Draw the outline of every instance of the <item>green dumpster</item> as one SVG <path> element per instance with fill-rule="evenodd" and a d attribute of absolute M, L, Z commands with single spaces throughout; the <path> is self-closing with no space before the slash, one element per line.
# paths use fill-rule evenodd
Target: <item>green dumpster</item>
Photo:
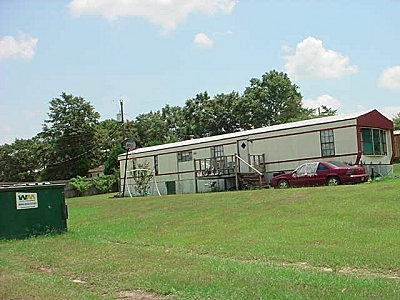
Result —
<path fill-rule="evenodd" d="M 67 232 L 67 221 L 68 216 L 67 207 L 65 204 L 64 189 L 64 184 L 37 183 L 30 184 L 7 186 L 0 186 L 0 238 L 9 239 L 16 239 L 25 238 L 34 235 L 53 233 Z"/>

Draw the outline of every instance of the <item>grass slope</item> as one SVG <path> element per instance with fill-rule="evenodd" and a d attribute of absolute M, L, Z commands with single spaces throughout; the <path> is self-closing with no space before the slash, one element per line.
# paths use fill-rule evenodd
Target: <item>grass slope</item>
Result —
<path fill-rule="evenodd" d="M 281 190 L 260 190 L 235 192 L 120 199 L 102 195 L 90 197 L 67 199 L 69 207 L 68 233 L 13 241 L 0 241 L 0 299 L 116 299 L 124 291 L 144 290 L 175 299 L 397 299 L 400 294 L 400 230 L 400 179 L 385 179 L 378 182 L 361 185 Z"/>

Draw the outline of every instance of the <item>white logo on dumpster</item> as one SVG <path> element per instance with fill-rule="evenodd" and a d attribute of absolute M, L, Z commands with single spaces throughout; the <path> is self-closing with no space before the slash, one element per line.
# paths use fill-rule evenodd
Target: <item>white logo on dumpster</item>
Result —
<path fill-rule="evenodd" d="M 38 202 L 37 193 L 25 193 L 17 192 L 16 195 L 16 202 L 17 210 L 23 209 L 27 209 L 38 208 Z"/>

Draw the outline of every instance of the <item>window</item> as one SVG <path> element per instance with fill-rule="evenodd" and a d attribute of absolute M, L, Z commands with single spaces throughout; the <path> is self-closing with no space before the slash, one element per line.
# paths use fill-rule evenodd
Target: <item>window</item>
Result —
<path fill-rule="evenodd" d="M 332 129 L 328 129 L 330 130 L 324 130 L 320 132 L 321 150 L 321 154 L 323 157 L 330 156 L 334 156 L 335 154 L 335 148 L 334 137 L 334 133 Z"/>
<path fill-rule="evenodd" d="M 317 171 L 325 171 L 329 170 L 329 168 L 323 164 L 321 163 L 319 163 L 318 166 Z"/>
<path fill-rule="evenodd" d="M 362 142 L 363 154 L 366 155 L 386 155 L 387 153 L 386 137 L 386 133 L 384 130 L 369 128 L 362 128 Z"/>
<path fill-rule="evenodd" d="M 224 151 L 223 146 L 212 146 L 211 149 L 211 157 L 213 158 L 220 157 L 224 156 Z"/>
<path fill-rule="evenodd" d="M 154 157 L 154 167 L 155 175 L 158 175 L 158 157 L 156 154 Z"/>
<path fill-rule="evenodd" d="M 178 152 L 178 162 L 182 162 L 191 161 L 192 159 L 192 151 L 180 151 L 182 152 Z"/>

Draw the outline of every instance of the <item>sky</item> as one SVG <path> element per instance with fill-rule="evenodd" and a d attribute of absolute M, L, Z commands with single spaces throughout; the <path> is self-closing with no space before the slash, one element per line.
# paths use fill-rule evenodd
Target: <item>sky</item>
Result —
<path fill-rule="evenodd" d="M 304 107 L 315 108 L 324 105 L 337 110 L 338 115 L 376 109 L 391 119 L 400 112 L 400 0 L 337 0 L 333 1 L 309 0 L 59 0 L 0 0 L 0 145 L 13 143 L 17 139 L 28 139 L 40 132 L 49 112 L 49 102 L 64 92 L 87 99 L 101 116 L 101 120 L 116 118 L 123 99 L 125 119 L 134 120 L 138 115 L 158 110 L 167 105 L 184 106 L 186 101 L 205 91 L 211 96 L 234 91 L 241 93 L 249 86 L 251 78 L 258 78 L 272 70 L 287 73 L 302 95 Z"/>

